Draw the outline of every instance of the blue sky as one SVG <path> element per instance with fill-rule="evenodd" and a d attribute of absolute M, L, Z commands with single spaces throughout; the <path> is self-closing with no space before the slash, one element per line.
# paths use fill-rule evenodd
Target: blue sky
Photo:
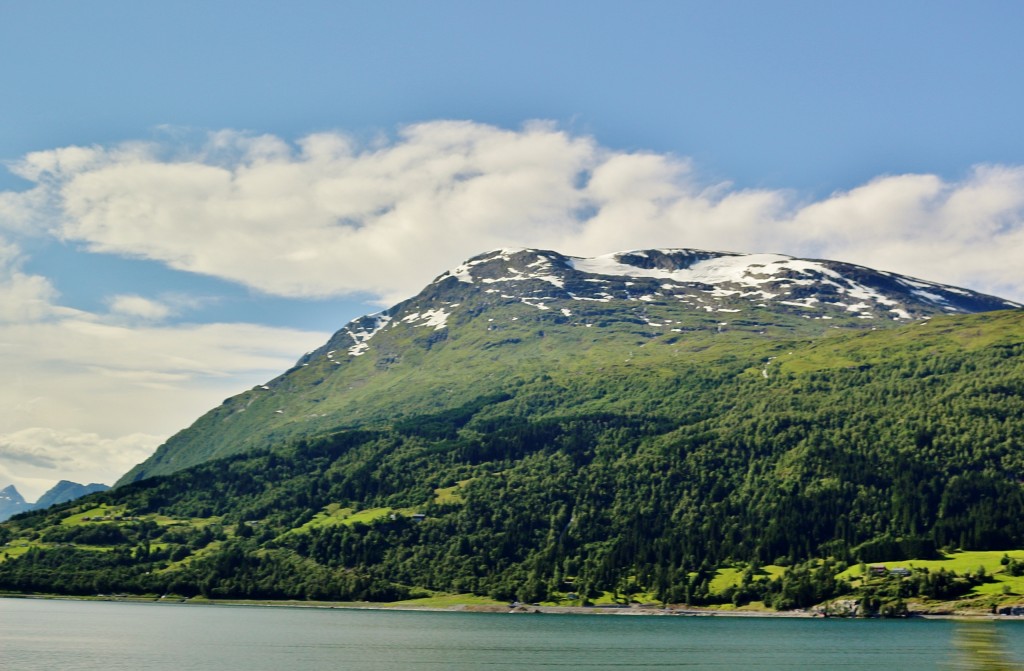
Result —
<path fill-rule="evenodd" d="M 110 481 L 222 398 L 273 376 L 350 319 L 399 300 L 470 255 L 498 246 L 545 246 L 585 256 L 654 245 L 826 256 L 1024 300 L 1024 134 L 1021 130 L 1024 4 L 1016 2 L 292 2 L 0 2 L 0 275 L 0 355 L 10 378 L 0 403 L 0 487 L 9 479 L 31 499 L 59 478 Z"/>

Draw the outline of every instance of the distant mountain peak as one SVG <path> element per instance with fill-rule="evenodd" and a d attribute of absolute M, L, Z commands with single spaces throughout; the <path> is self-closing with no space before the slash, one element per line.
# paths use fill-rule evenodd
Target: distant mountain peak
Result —
<path fill-rule="evenodd" d="M 111 489 L 107 485 L 96 483 L 85 485 L 66 480 L 61 480 L 45 493 L 34 503 L 28 503 L 17 490 L 15 486 L 11 485 L 0 491 L 0 521 L 5 520 L 18 513 L 44 508 L 75 499 L 90 493 Z"/>
<path fill-rule="evenodd" d="M 105 491 L 111 487 L 98 483 L 92 483 L 85 485 L 67 480 L 61 480 L 49 490 L 43 494 L 33 506 L 33 508 L 44 508 L 78 498 L 97 491 Z"/>
<path fill-rule="evenodd" d="M 24 498 L 13 484 L 0 490 L 0 521 L 5 520 L 14 515 L 29 509 Z"/>
<path fill-rule="evenodd" d="M 21 504 L 25 504 L 25 500 L 16 487 L 16 486 L 12 484 L 0 490 L 0 501 L 8 501 L 17 502 Z"/>

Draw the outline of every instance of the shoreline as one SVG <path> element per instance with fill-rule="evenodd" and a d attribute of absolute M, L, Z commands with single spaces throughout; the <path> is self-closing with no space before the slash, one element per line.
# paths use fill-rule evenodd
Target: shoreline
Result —
<path fill-rule="evenodd" d="M 405 603 L 373 602 L 340 602 L 318 601 L 225 599 L 221 600 L 155 597 L 130 595 L 118 596 L 113 595 L 93 596 L 0 593 L 0 599 L 21 599 L 153 604 L 185 606 L 224 606 L 278 608 L 301 608 L 417 612 L 450 612 L 527 615 L 536 614 L 559 615 L 633 616 L 656 617 L 709 617 L 793 619 L 861 619 L 852 617 L 828 616 L 809 610 L 781 611 L 743 610 L 684 607 L 632 606 L 568 606 L 528 605 L 510 606 L 463 603 L 446 606 L 430 606 Z M 1020 616 L 1004 615 L 975 611 L 956 613 L 912 612 L 907 617 L 891 619 L 965 620 L 1020 621 Z"/>

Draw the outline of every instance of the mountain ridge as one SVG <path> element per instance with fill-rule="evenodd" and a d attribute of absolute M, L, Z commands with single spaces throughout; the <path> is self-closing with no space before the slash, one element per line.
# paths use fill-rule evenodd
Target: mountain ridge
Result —
<path fill-rule="evenodd" d="M 639 347 L 661 341 L 715 350 L 720 344 L 707 339 L 713 333 L 721 340 L 748 338 L 769 341 L 795 337 L 819 337 L 830 329 L 883 328 L 939 315 L 1019 308 L 1017 303 L 963 289 L 834 261 L 802 259 L 776 254 L 746 254 L 685 249 L 637 250 L 590 258 L 572 257 L 548 250 L 502 249 L 480 254 L 438 276 L 417 295 L 379 313 L 356 318 L 337 331 L 324 345 L 300 358 L 294 367 L 276 378 L 229 399 L 168 440 L 151 458 L 127 472 L 118 485 L 284 440 L 311 436 L 340 427 L 386 420 L 393 415 L 436 411 L 471 401 L 476 394 L 508 394 L 512 378 L 521 377 L 540 359 L 564 366 L 568 355 L 558 348 L 591 353 L 615 338 Z M 413 370 L 429 362 L 433 373 Z M 469 370 L 478 370 L 482 379 L 470 379 Z"/>
<path fill-rule="evenodd" d="M 34 503 L 28 503 L 13 484 L 0 491 L 0 521 L 4 521 L 19 513 L 42 509 L 79 498 L 91 493 L 105 491 L 111 487 L 98 483 L 92 483 L 85 485 L 62 479 L 47 491 Z"/>
<path fill-rule="evenodd" d="M 203 417 L 163 458 L 198 457 L 195 462 L 0 525 L 0 590 L 79 594 L 112 593 L 263 599 L 396 600 L 441 592 L 479 595 L 497 600 L 582 605 L 595 602 L 741 605 L 756 601 L 775 609 L 806 607 L 836 599 L 862 604 L 862 613 L 906 614 L 911 597 L 931 608 L 953 608 L 952 599 L 966 599 L 978 611 L 1019 605 L 1024 577 L 1024 309 L 953 315 L 933 303 L 931 319 L 893 319 L 886 303 L 870 320 L 830 305 L 832 320 L 810 319 L 800 306 L 761 306 L 740 295 L 744 314 L 678 308 L 682 299 L 640 301 L 651 288 L 628 277 L 598 285 L 590 301 L 550 300 L 548 272 L 496 286 L 483 280 L 523 276 L 502 265 L 471 268 L 474 285 L 450 276 L 365 326 L 377 330 L 360 356 L 344 350 L 359 343 L 344 329 L 287 373 L 229 400 Z M 859 563 L 914 564 L 906 574 L 850 579 Z M 962 550 L 977 558 L 952 570 L 940 560 Z M 209 447 L 208 438 L 233 448 L 222 456 L 186 450 Z"/>

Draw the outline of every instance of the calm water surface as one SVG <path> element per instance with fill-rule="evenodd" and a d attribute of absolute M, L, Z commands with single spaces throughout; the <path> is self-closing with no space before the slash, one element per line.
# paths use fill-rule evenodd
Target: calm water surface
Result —
<path fill-rule="evenodd" d="M 731 669 L 771 671 L 810 669 L 897 669 L 901 671 L 948 669 L 955 657 L 953 640 L 957 624 L 950 621 L 876 621 L 703 617 L 653 617 L 451 613 L 279 608 L 0 599 L 0 667 L 14 669 L 102 669 L 109 671 L 158 669 L 243 671 L 291 669 L 359 669 L 367 671 L 505 669 Z M 1017 659 L 1024 659 L 1024 622 L 1001 622 L 996 627 Z"/>

